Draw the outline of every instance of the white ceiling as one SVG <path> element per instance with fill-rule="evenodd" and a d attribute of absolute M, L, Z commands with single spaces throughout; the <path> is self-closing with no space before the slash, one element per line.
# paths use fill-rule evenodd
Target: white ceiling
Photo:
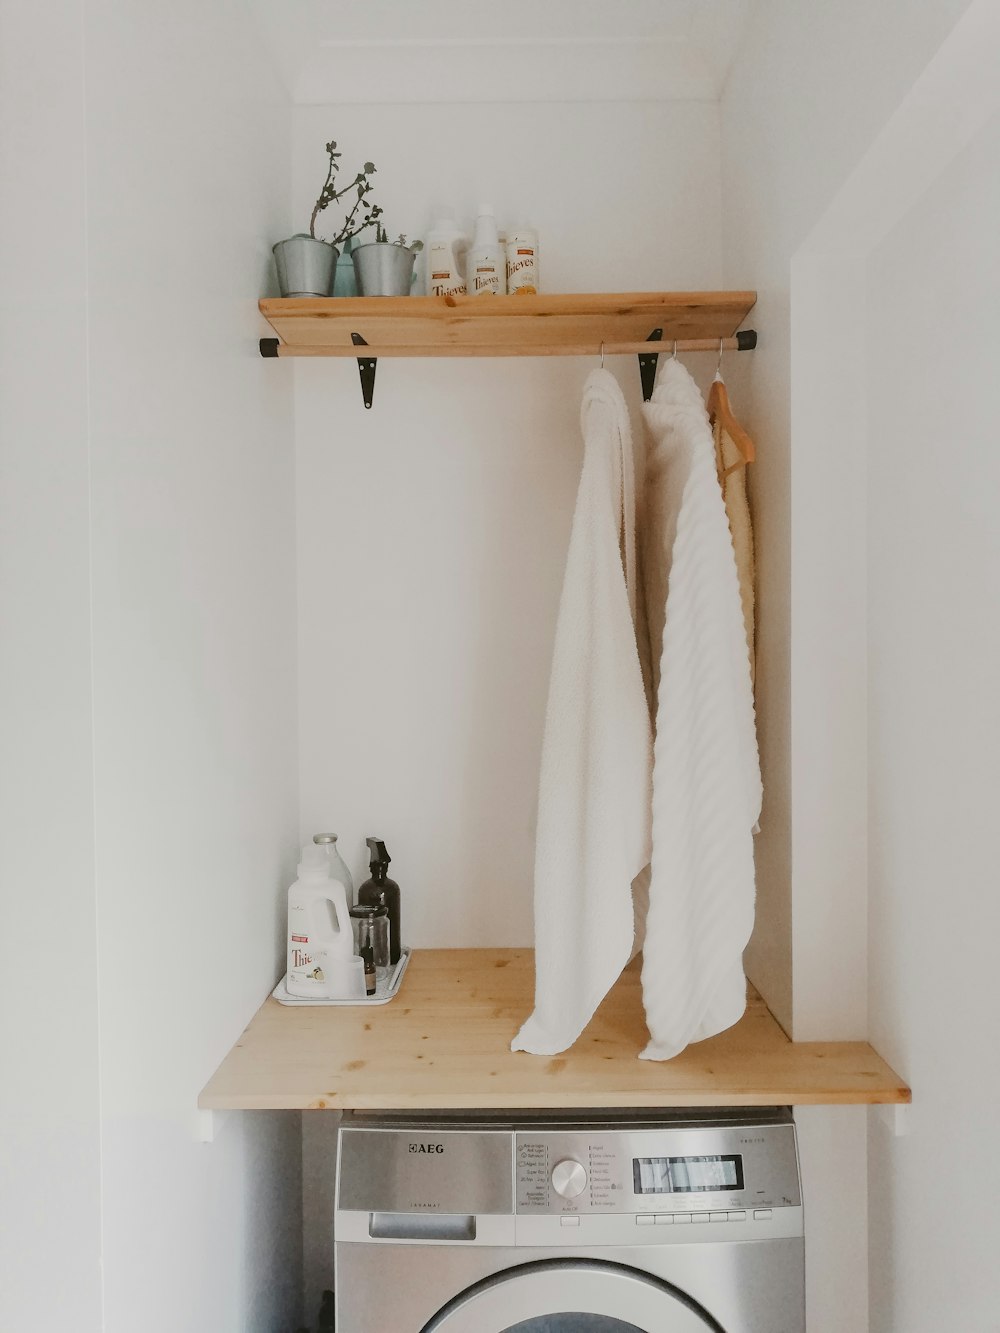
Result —
<path fill-rule="evenodd" d="M 714 99 L 719 96 L 752 0 L 247 0 L 294 104 L 413 102 Z"/>

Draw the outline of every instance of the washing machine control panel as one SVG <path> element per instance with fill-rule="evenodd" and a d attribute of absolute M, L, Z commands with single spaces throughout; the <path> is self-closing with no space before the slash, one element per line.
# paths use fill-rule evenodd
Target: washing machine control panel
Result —
<path fill-rule="evenodd" d="M 627 1213 L 656 1217 L 691 1215 L 692 1221 L 737 1212 L 800 1206 L 794 1127 L 790 1123 L 777 1125 L 688 1127 L 604 1131 L 534 1129 L 515 1133 L 515 1209 L 518 1214 Z"/>

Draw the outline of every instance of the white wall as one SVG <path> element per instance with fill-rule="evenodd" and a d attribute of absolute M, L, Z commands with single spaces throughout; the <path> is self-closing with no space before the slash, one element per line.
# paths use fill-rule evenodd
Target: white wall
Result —
<path fill-rule="evenodd" d="M 363 837 L 376 832 L 386 838 L 403 891 L 403 920 L 408 941 L 419 946 L 512 945 L 532 942 L 531 886 L 538 763 L 555 617 L 580 466 L 579 403 L 587 362 L 551 359 L 380 361 L 372 411 L 364 410 L 354 361 L 305 360 L 295 364 L 300 608 L 299 667 L 301 804 L 304 836 L 332 824 L 356 875 L 366 876 Z M 537 104 L 297 108 L 294 114 L 295 214 L 305 222 L 324 173 L 324 142 L 337 138 L 345 167 L 372 158 L 391 230 L 420 234 L 443 207 L 468 220 L 480 199 L 494 202 L 501 225 L 521 214 L 539 226 L 542 286 L 546 291 L 714 288 L 721 280 L 717 104 Z M 638 439 L 640 398 L 636 357 L 610 359 L 628 397 Z"/>
<path fill-rule="evenodd" d="M 299 1295 L 297 1117 L 233 1118 L 210 1148 L 195 1141 L 196 1095 L 281 971 L 282 891 L 293 865 L 296 830 L 293 483 L 290 378 L 285 368 L 259 362 L 255 297 L 269 283 L 269 241 L 286 233 L 289 195 L 287 111 L 239 0 L 204 6 L 191 0 L 170 6 L 91 0 L 87 10 L 87 87 L 97 852 L 102 1065 L 106 1330 L 202 1328 L 278 1333 L 295 1320 Z"/>
<path fill-rule="evenodd" d="M 856 423 L 835 422 L 835 462 L 816 395 L 824 364 L 829 369 L 837 310 L 828 308 L 826 325 L 801 324 L 794 351 L 800 379 L 793 379 L 792 329 L 810 300 L 804 272 L 797 298 L 793 287 L 793 263 L 861 158 L 965 7 L 965 0 L 939 0 L 918 6 L 895 0 L 875 6 L 857 0 L 805 7 L 790 0 L 759 0 L 722 98 L 725 282 L 751 271 L 760 297 L 753 318 L 763 332 L 760 347 L 745 367 L 747 414 L 762 444 L 752 478 L 759 555 L 758 720 L 767 783 L 758 852 L 758 928 L 747 964 L 778 1016 L 802 1040 L 865 1034 L 865 857 L 864 493 L 854 474 L 864 463 Z M 824 285 L 824 301 L 853 307 L 856 295 L 841 282 Z M 832 539 L 838 558 L 828 559 Z"/>
<path fill-rule="evenodd" d="M 754 256 L 759 290 L 758 321 L 768 336 L 748 369 L 750 413 L 761 447 L 754 478 L 758 537 L 763 546 L 759 588 L 765 681 L 759 685 L 763 748 L 771 783 L 763 846 L 773 873 L 759 876 L 761 917 L 772 922 L 755 937 L 773 948 L 750 956 L 751 972 L 800 1039 L 865 1035 L 868 1021 L 868 581 L 878 568 L 879 548 L 868 555 L 867 458 L 883 445 L 878 430 L 866 423 L 868 362 L 878 344 L 865 326 L 865 254 L 931 169 L 971 130 L 995 81 L 986 71 L 997 50 L 978 37 L 980 77 L 954 75 L 977 51 L 977 32 L 964 21 L 995 27 L 987 6 L 956 3 L 863 5 L 848 1 L 816 11 L 783 3 L 760 3 L 723 100 L 724 178 L 730 199 L 724 249 L 729 280 Z M 806 1259 L 810 1333 L 867 1329 L 863 1169 L 866 1152 L 865 1130 L 857 1113 L 830 1110 L 799 1114 L 811 1236 Z M 886 1205 L 894 1187 L 880 1121 L 870 1127 L 875 1159 L 871 1249 L 876 1308 L 885 1303 Z M 905 1076 L 912 1076 L 905 1043 L 893 1041 L 879 1011 L 885 944 L 872 930 L 873 1039 Z M 879 1328 L 911 1328 L 897 1308 Z M 890 782 L 899 782 L 905 757 L 895 754 Z M 911 1259 L 926 1266 L 926 1247 Z"/>
<path fill-rule="evenodd" d="M 1 839 L 4 904 L 3 1251 L 2 1327 L 286 1332 L 300 1315 L 300 1141 L 298 1116 L 233 1116 L 213 1146 L 198 1142 L 197 1093 L 281 970 L 282 902 L 296 843 L 294 503 L 291 372 L 257 358 L 255 297 L 270 281 L 269 243 L 289 230 L 288 112 L 239 0 L 170 7 L 103 0 L 45 10 L 4 0 L 0 124 L 4 195 L 2 265 L 3 583 L 4 833 Z"/>
<path fill-rule="evenodd" d="M 1000 408 L 1000 340 L 995 321 L 1000 285 L 996 240 L 1000 227 L 1000 120 L 998 113 L 871 256 L 868 269 L 869 423 L 870 908 L 871 1022 L 873 1040 L 913 1081 L 912 1132 L 896 1140 L 874 1123 L 870 1133 L 872 1333 L 996 1328 L 996 1197 L 1000 1182 L 994 1142 L 1000 1083 L 995 1020 L 1000 1008 L 1000 982 L 995 961 L 1000 915 L 996 891 L 995 808 L 1000 786 L 1000 708 L 996 688 L 1000 633 L 996 611 L 1000 538 L 992 501 L 1000 484 L 1000 460 L 992 437 Z M 935 1159 L 932 1190 L 947 1193 L 949 1224 L 943 1228 L 928 1206 L 928 1162 Z"/>
<path fill-rule="evenodd" d="M 0 1016 L 0 1328 L 69 1327 L 92 1333 L 100 1328 L 99 1235 L 99 1109 L 89 604 L 85 205 L 81 12 L 74 2 L 41 7 L 24 0 L 0 2 L 0 317 L 0 890 L 4 920 L 0 933 L 0 971 L 8 994 Z"/>

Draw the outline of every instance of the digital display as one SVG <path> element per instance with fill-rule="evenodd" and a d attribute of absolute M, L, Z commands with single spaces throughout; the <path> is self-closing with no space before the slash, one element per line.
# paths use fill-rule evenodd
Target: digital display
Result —
<path fill-rule="evenodd" d="M 647 1158 L 633 1159 L 634 1192 L 639 1195 L 654 1194 L 708 1192 L 744 1189 L 742 1155 L 707 1155 L 701 1156 Z"/>

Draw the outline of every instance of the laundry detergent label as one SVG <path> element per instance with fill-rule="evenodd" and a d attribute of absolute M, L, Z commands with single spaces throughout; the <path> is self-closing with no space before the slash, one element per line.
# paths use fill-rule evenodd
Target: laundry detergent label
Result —
<path fill-rule="evenodd" d="M 289 979 L 302 983 L 317 983 L 323 980 L 322 968 L 313 965 L 309 947 L 310 941 L 308 930 L 308 912 L 302 904 L 294 904 L 289 907 L 289 932 L 287 958 L 287 970 Z"/>

